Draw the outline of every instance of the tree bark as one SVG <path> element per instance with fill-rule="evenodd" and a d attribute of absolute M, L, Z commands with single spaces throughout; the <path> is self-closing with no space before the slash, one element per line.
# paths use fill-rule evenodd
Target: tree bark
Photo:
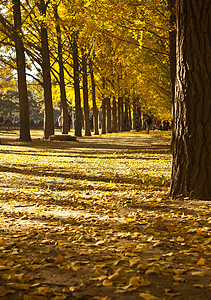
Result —
<path fill-rule="evenodd" d="M 101 127 L 102 125 L 101 130 L 101 134 L 106 134 L 106 100 L 108 99 L 104 98 L 102 101 L 102 122 Z"/>
<path fill-rule="evenodd" d="M 135 130 L 136 130 L 136 126 L 137 114 L 137 99 L 135 96 L 133 99 L 133 116 L 132 129 Z"/>
<path fill-rule="evenodd" d="M 106 103 L 106 113 L 107 119 L 106 117 L 107 123 L 107 133 L 112 133 L 111 118 L 111 107 L 110 98 L 107 98 Z"/>
<path fill-rule="evenodd" d="M 129 117 L 129 100 L 127 97 L 125 100 L 125 106 L 124 121 L 124 129 L 125 131 L 129 131 L 130 130 Z"/>
<path fill-rule="evenodd" d="M 172 141 L 172 145 L 175 137 L 174 135 L 175 131 L 174 129 L 175 111 L 174 101 L 175 95 L 175 89 L 176 69 L 176 0 L 168 0 L 168 6 L 170 13 L 170 21 L 169 19 L 170 25 L 170 30 L 169 34 L 170 48 L 169 56 L 170 64 L 171 86 L 172 106 L 172 135 L 171 137 Z"/>
<path fill-rule="evenodd" d="M 113 132 L 117 132 L 117 112 L 116 105 L 116 101 L 115 97 L 113 97 L 112 106 L 112 122 Z"/>
<path fill-rule="evenodd" d="M 83 91 L 84 109 L 84 122 L 85 132 L 85 136 L 91 136 L 90 125 L 89 111 L 88 96 L 88 88 L 87 71 L 87 55 L 84 50 L 82 57 L 82 67 L 83 85 Z"/>
<path fill-rule="evenodd" d="M 89 63 L 89 67 L 91 79 L 92 93 L 93 112 L 94 129 L 94 135 L 99 135 L 99 128 L 98 115 L 98 111 L 96 103 L 96 95 L 95 82 L 93 68 L 92 61 L 90 58 Z"/>
<path fill-rule="evenodd" d="M 41 36 L 42 58 L 42 64 L 43 78 L 44 100 L 44 138 L 48 140 L 49 136 L 54 134 L 54 118 L 53 114 L 52 95 L 51 78 L 50 69 L 51 71 L 50 63 L 50 59 L 48 41 L 48 34 L 47 29 L 45 24 L 41 24 Z M 44 0 L 40 0 L 40 4 L 39 5 L 37 4 L 40 11 L 43 16 L 47 15 L 46 14 L 47 5 Z"/>
<path fill-rule="evenodd" d="M 123 97 L 118 98 L 120 99 L 120 131 L 123 131 L 124 127 L 124 108 Z"/>
<path fill-rule="evenodd" d="M 14 27 L 14 34 L 13 36 L 15 44 L 16 54 L 16 60 L 18 76 L 18 88 L 19 94 L 20 116 L 20 140 L 23 141 L 30 141 L 31 139 L 30 135 L 29 116 L 29 109 L 26 78 L 25 59 L 25 55 L 23 42 L 21 37 L 22 31 L 21 13 L 20 6 L 20 0 L 13 0 L 13 5 Z"/>
<path fill-rule="evenodd" d="M 173 145 L 173 153 L 172 180 L 170 192 L 172 198 L 180 196 L 207 200 L 211 200 L 211 163 L 210 159 L 211 129 L 210 117 L 211 113 L 211 103 L 210 99 L 211 91 L 211 80 L 210 37 L 211 20 L 210 16 L 211 8 L 211 4 L 210 0 L 199 1 L 195 0 L 177 0 L 177 64 L 175 90 L 175 139 Z"/>
<path fill-rule="evenodd" d="M 82 111 L 81 107 L 80 88 L 79 68 L 78 51 L 78 47 L 76 37 L 77 39 L 77 33 L 75 33 L 72 37 L 72 41 L 73 61 L 74 77 L 74 81 L 75 101 L 75 115 L 76 113 L 75 120 L 75 135 L 78 136 L 82 136 Z"/>
<path fill-rule="evenodd" d="M 123 101 L 122 97 L 119 97 L 118 100 L 118 132 L 122 131 L 122 107 Z"/>
<path fill-rule="evenodd" d="M 69 130 L 68 113 L 68 109 L 66 95 L 65 83 L 64 76 L 64 69 L 63 60 L 62 49 L 61 30 L 60 26 L 58 23 L 59 17 L 57 7 L 56 5 L 54 8 L 54 15 L 57 22 L 56 28 L 57 36 L 58 50 L 59 70 L 59 82 L 61 98 L 61 102 L 63 119 L 62 134 L 68 134 Z"/>

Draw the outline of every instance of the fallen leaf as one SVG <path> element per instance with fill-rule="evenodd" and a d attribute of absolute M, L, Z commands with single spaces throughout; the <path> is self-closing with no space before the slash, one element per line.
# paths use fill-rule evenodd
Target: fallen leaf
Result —
<path fill-rule="evenodd" d="M 57 256 L 56 261 L 54 262 L 59 263 L 63 263 L 64 261 L 64 256 L 63 258 L 62 254 L 59 253 Z"/>
<path fill-rule="evenodd" d="M 11 293 L 15 293 L 15 291 L 13 290 L 2 287 L 0 287 L 0 297 L 2 297 L 6 295 Z"/>
<path fill-rule="evenodd" d="M 145 300 L 159 300 L 159 298 L 155 296 L 148 293 L 140 293 L 139 296 L 143 298 Z"/>
<path fill-rule="evenodd" d="M 199 266 L 207 264 L 206 263 L 206 262 L 204 258 L 200 258 L 197 263 L 196 265 L 200 265 Z"/>

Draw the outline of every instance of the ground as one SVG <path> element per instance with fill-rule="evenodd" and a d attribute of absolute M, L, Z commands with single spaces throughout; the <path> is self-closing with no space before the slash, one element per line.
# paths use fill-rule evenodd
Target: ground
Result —
<path fill-rule="evenodd" d="M 166 299 L 211 299 L 211 235 L 210 231 L 211 219 L 211 202 L 198 199 L 183 199 L 171 200 L 168 195 L 171 169 L 170 136 L 169 132 L 135 133 L 111 134 L 103 136 L 81 137 L 76 142 L 68 141 L 52 141 L 42 140 L 40 132 L 33 132 L 32 142 L 19 142 L 15 131 L 1 131 L 0 160 L 0 299 L 42 300 L 47 299 L 109 300 Z"/>

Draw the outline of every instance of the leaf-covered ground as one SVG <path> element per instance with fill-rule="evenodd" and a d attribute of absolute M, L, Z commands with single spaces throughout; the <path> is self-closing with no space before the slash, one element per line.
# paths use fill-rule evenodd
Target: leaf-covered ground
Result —
<path fill-rule="evenodd" d="M 46 299 L 115 300 L 127 299 L 131 300 L 144 299 L 148 300 L 159 299 L 211 299 L 211 234 L 210 230 L 211 220 L 211 203 L 206 201 L 182 199 L 173 201 L 168 196 L 171 169 L 170 140 L 169 133 L 155 132 L 148 135 L 141 133 L 112 134 L 104 136 L 79 138 L 77 142 L 45 141 L 37 137 L 28 143 L 17 142 L 16 136 L 2 134 L 2 142 L 0 149 L 0 299 L 42 300 Z"/>

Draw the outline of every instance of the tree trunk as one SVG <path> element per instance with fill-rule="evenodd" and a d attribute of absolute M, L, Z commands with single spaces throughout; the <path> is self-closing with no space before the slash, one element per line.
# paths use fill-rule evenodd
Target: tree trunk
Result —
<path fill-rule="evenodd" d="M 107 119 L 106 117 L 107 123 L 107 133 L 112 133 L 111 118 L 111 107 L 110 98 L 107 98 L 106 103 L 106 111 Z"/>
<path fill-rule="evenodd" d="M 132 127 L 132 123 L 131 112 L 131 105 L 129 104 L 128 108 L 129 122 L 129 129 L 130 131 Z"/>
<path fill-rule="evenodd" d="M 82 65 L 83 83 L 83 91 L 84 109 L 84 122 L 85 132 L 85 136 L 91 136 L 90 125 L 89 111 L 88 96 L 88 89 L 87 72 L 87 56 L 85 52 L 83 52 L 82 57 Z"/>
<path fill-rule="evenodd" d="M 169 56 L 170 64 L 171 84 L 172 105 L 172 145 L 175 137 L 174 135 L 175 131 L 174 129 L 175 111 L 174 101 L 175 95 L 175 88 L 176 68 L 176 0 L 168 0 L 168 5 L 170 13 L 170 30 L 169 34 L 170 46 L 170 51 Z"/>
<path fill-rule="evenodd" d="M 73 60 L 74 78 L 74 82 L 75 100 L 75 115 L 76 113 L 75 120 L 75 135 L 78 136 L 82 136 L 82 111 L 81 107 L 80 88 L 79 70 L 78 51 L 78 47 L 76 39 L 77 38 L 76 33 L 75 33 L 72 38 L 73 39 L 72 42 Z"/>
<path fill-rule="evenodd" d="M 50 66 L 50 58 L 49 54 L 48 37 L 47 29 L 45 24 L 43 23 L 41 26 L 41 36 L 42 58 L 42 64 L 43 78 L 44 100 L 44 138 L 48 140 L 49 136 L 54 134 L 54 118 L 53 114 L 52 95 L 51 78 L 50 71 L 51 67 Z M 45 4 L 44 0 L 40 0 L 40 5 L 38 6 L 42 15 L 45 16 L 46 14 L 47 4 Z"/>
<path fill-rule="evenodd" d="M 120 131 L 123 131 L 124 129 L 124 108 L 123 97 L 121 97 L 120 100 Z"/>
<path fill-rule="evenodd" d="M 101 134 L 106 134 L 106 100 L 108 99 L 104 98 L 102 101 L 102 123 Z"/>
<path fill-rule="evenodd" d="M 14 37 L 16 53 L 16 60 L 18 76 L 18 88 L 19 94 L 20 116 L 20 140 L 23 141 L 30 141 L 31 139 L 30 135 L 29 118 L 29 109 L 26 78 L 25 62 L 25 58 L 24 47 L 23 42 L 21 36 L 22 28 L 21 19 L 20 0 L 13 0 L 13 4 L 14 26 Z"/>
<path fill-rule="evenodd" d="M 211 79 L 210 72 L 211 68 L 210 51 L 210 30 L 211 26 L 210 22 L 209 13 L 211 10 L 211 4 L 210 0 L 198 1 L 194 0 L 177 0 L 177 65 L 175 89 L 175 139 L 173 145 L 173 155 L 172 180 L 170 193 L 173 198 L 178 196 L 211 200 L 211 169 L 210 156 L 211 134 L 211 125 L 210 121 L 211 105 L 210 97 L 211 93 Z"/>
<path fill-rule="evenodd" d="M 61 101 L 62 111 L 63 119 L 62 134 L 68 134 L 69 130 L 68 111 L 66 96 L 65 84 L 64 75 L 63 57 L 62 52 L 61 30 L 60 26 L 58 23 L 59 18 L 57 8 L 57 6 L 55 6 L 55 8 L 54 15 L 58 25 L 56 27 L 57 36 L 58 50 L 59 70 L 59 77 L 60 81 L 59 83 L 60 87 Z"/>
<path fill-rule="evenodd" d="M 133 99 L 133 119 L 132 126 L 132 130 L 136 130 L 136 121 L 138 116 L 137 115 L 137 99 L 135 96 Z"/>
<path fill-rule="evenodd" d="M 118 104 L 117 102 L 118 106 L 117 108 L 118 110 L 118 116 L 117 129 L 119 133 L 121 130 L 121 115 L 122 117 L 121 112 L 121 99 L 119 96 L 118 100 Z"/>
<path fill-rule="evenodd" d="M 98 115 L 98 111 L 96 103 L 96 99 L 95 82 L 93 70 L 92 61 L 90 58 L 89 62 L 89 66 L 91 79 L 92 91 L 92 97 L 93 109 L 93 113 L 94 129 L 94 135 L 99 135 L 99 128 Z"/>
<path fill-rule="evenodd" d="M 115 97 L 113 97 L 112 106 L 112 122 L 113 132 L 117 132 L 117 112 L 116 105 L 116 101 Z"/>
<path fill-rule="evenodd" d="M 130 130 L 129 117 L 129 99 L 125 99 L 125 107 L 124 122 L 124 129 L 125 131 L 129 131 Z"/>

